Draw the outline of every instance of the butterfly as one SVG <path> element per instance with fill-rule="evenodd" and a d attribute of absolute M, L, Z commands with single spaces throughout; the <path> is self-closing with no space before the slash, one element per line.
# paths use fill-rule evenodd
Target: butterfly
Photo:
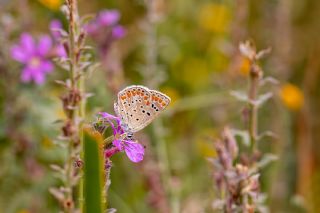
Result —
<path fill-rule="evenodd" d="M 136 132 L 144 128 L 154 120 L 170 103 L 171 99 L 166 95 L 156 90 L 151 90 L 144 86 L 138 85 L 133 85 L 125 88 L 118 93 L 117 101 L 114 104 L 114 109 L 116 114 L 121 120 L 121 126 L 128 135 L 131 135 Z"/>

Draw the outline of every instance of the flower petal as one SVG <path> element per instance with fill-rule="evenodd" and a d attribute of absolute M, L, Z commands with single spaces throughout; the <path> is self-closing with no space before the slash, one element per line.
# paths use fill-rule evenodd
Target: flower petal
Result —
<path fill-rule="evenodd" d="M 53 65 L 50 61 L 46 60 L 42 60 L 44 61 L 41 61 L 41 63 L 40 67 L 41 71 L 45 73 L 49 73 L 49 72 L 53 71 L 54 66 Z"/>
<path fill-rule="evenodd" d="M 45 82 L 45 73 L 40 70 L 36 69 L 34 69 L 32 75 L 33 79 L 36 84 L 41 85 Z"/>
<path fill-rule="evenodd" d="M 26 54 L 33 54 L 35 52 L 36 48 L 35 43 L 33 38 L 30 34 L 26 33 L 23 33 L 20 38 L 20 42 L 21 46 Z"/>
<path fill-rule="evenodd" d="M 87 33 L 92 36 L 96 34 L 99 28 L 99 27 L 96 22 L 90 22 L 89 24 L 85 25 L 85 26 L 84 28 Z"/>
<path fill-rule="evenodd" d="M 123 27 L 119 25 L 115 26 L 112 30 L 112 34 L 113 38 L 118 39 L 119 39 L 125 36 L 126 32 L 124 28 L 125 27 Z"/>
<path fill-rule="evenodd" d="M 116 147 L 117 147 L 118 150 L 123 151 L 123 148 L 121 140 L 116 139 L 116 140 L 113 141 L 113 145 Z"/>
<path fill-rule="evenodd" d="M 30 82 L 32 77 L 32 71 L 29 67 L 25 67 L 22 71 L 21 76 L 21 81 L 27 83 L 25 82 Z"/>
<path fill-rule="evenodd" d="M 110 114 L 106 112 L 101 112 L 97 113 L 102 116 L 101 117 L 105 119 L 106 123 L 107 121 L 108 123 L 111 127 L 113 131 L 113 135 L 122 134 L 123 134 L 124 131 L 123 130 L 120 124 L 120 118 Z M 112 120 L 116 121 L 116 126 L 112 121 Z"/>
<path fill-rule="evenodd" d="M 102 116 L 104 118 L 118 120 L 119 118 L 113 115 L 106 112 L 99 112 L 98 114 Z"/>
<path fill-rule="evenodd" d="M 52 46 L 52 39 L 48 36 L 42 36 L 39 41 L 37 49 L 38 54 L 40 54 L 42 56 L 46 56 L 50 50 Z"/>
<path fill-rule="evenodd" d="M 50 22 L 50 26 L 49 27 L 52 35 L 55 40 L 59 40 L 61 38 L 61 34 L 57 31 L 55 30 L 60 29 L 62 29 L 62 23 L 59 21 L 61 20 L 55 19 Z"/>
<path fill-rule="evenodd" d="M 123 140 L 124 146 L 124 147 L 126 154 L 131 161 L 136 163 L 142 161 L 144 157 L 144 147 L 140 144 L 136 142 L 128 140 Z"/>
<path fill-rule="evenodd" d="M 119 20 L 120 16 L 119 12 L 116 10 L 105 10 L 101 12 L 100 12 L 98 16 L 98 23 L 103 26 L 109 26 L 114 24 Z"/>
<path fill-rule="evenodd" d="M 27 54 L 26 53 L 20 46 L 16 45 L 14 45 L 13 47 L 12 45 L 11 52 L 11 56 L 13 59 L 22 63 L 26 63 L 29 60 L 30 56 L 31 55 Z"/>
<path fill-rule="evenodd" d="M 60 44 L 56 46 L 55 49 L 55 55 L 62 58 L 67 58 L 67 54 L 65 49 L 63 45 L 61 44 Z"/>

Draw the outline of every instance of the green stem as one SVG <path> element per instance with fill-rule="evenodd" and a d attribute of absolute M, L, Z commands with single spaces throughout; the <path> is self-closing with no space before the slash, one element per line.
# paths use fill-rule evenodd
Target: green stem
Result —
<path fill-rule="evenodd" d="M 67 209 L 67 212 L 73 212 L 75 204 L 73 197 L 73 188 L 72 181 L 75 170 L 73 164 L 75 158 L 78 158 L 79 153 L 76 151 L 79 146 L 79 139 L 80 141 L 80 150 L 82 150 L 83 133 L 81 129 L 82 129 L 82 122 L 77 121 L 84 118 L 85 108 L 85 103 L 84 98 L 80 97 L 80 103 L 73 105 L 74 108 L 69 118 L 71 126 L 75 128 L 75 134 L 71 136 L 71 139 L 68 146 L 67 174 L 66 185 L 68 189 L 67 194 L 67 200 L 71 200 L 73 204 L 72 207 Z M 81 97 L 84 93 L 84 81 L 83 77 L 77 78 L 80 76 L 79 65 L 77 57 L 78 51 L 77 42 L 79 25 L 78 20 L 78 15 L 77 0 L 68 0 L 66 2 L 69 7 L 69 57 L 71 62 L 70 66 L 71 94 L 80 94 Z M 79 199 L 81 204 L 83 201 L 83 189 L 82 182 L 81 180 L 80 191 L 79 193 L 80 197 Z M 82 207 L 82 203 L 80 206 Z"/>
<path fill-rule="evenodd" d="M 257 106 L 255 103 L 257 95 L 258 85 L 259 81 L 259 77 L 257 75 L 253 74 L 251 75 L 250 76 L 250 85 L 248 97 L 250 102 L 249 105 L 249 124 L 248 131 L 249 131 L 251 151 L 252 153 L 256 150 L 257 136 L 257 128 L 258 124 L 257 119 L 258 119 L 257 114 Z"/>

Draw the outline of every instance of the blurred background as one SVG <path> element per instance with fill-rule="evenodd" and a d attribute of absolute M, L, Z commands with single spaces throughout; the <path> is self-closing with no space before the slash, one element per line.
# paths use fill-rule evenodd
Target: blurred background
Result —
<path fill-rule="evenodd" d="M 229 95 L 231 90 L 246 91 L 248 87 L 249 61 L 238 52 L 238 43 L 251 38 L 259 49 L 271 47 L 273 52 L 260 62 L 266 76 L 271 76 L 279 81 L 277 85 L 267 84 L 261 90 L 274 92 L 274 96 L 259 112 L 259 131 L 270 130 L 277 134 L 276 138 L 267 138 L 258 145 L 263 152 L 276 154 L 279 159 L 264 170 L 261 177 L 262 190 L 268 194 L 267 204 L 272 212 L 320 212 L 320 175 L 319 170 L 320 142 L 320 59 L 320 24 L 319 19 L 320 1 L 314 0 L 295 1 L 291 0 L 263 0 L 257 1 L 237 0 L 154 0 L 146 2 L 142 0 L 95 0 L 89 1 L 79 0 L 80 15 L 93 14 L 106 9 L 116 9 L 121 13 L 120 23 L 126 29 L 126 35 L 109 46 L 106 54 L 95 40 L 88 37 L 87 42 L 94 47 L 92 59 L 102 65 L 86 79 L 87 91 L 94 94 L 87 102 L 86 122 L 93 122 L 98 111 L 106 111 L 113 114 L 113 105 L 117 92 L 128 85 L 142 84 L 171 96 L 172 102 L 168 109 L 151 125 L 137 134 L 138 140 L 146 146 L 146 156 L 144 162 L 137 164 L 130 162 L 122 153 L 114 156 L 111 175 L 110 206 L 124 213 L 147 212 L 183 212 L 188 213 L 213 212 L 210 206 L 215 197 L 212 166 L 207 162 L 207 158 L 216 156 L 213 139 L 218 137 L 223 127 L 246 129 L 242 116 L 245 105 Z M 60 206 L 48 191 L 49 187 L 60 184 L 49 166 L 54 163 L 64 164 L 65 151 L 54 143 L 62 128 L 56 121 L 64 118 L 60 97 L 64 90 L 54 80 L 65 79 L 68 74 L 57 66 L 46 78 L 45 84 L 23 83 L 20 79 L 22 66 L 10 56 L 10 48 L 19 41 L 21 33 L 27 32 L 36 37 L 50 33 L 49 25 L 52 20 L 60 20 L 66 29 L 67 23 L 61 10 L 62 0 L 0 0 L 0 163 L 0 213 L 21 213 L 58 212 Z"/>

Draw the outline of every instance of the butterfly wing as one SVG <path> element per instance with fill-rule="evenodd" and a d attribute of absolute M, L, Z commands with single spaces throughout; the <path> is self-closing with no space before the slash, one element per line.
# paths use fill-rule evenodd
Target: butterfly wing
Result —
<path fill-rule="evenodd" d="M 167 107 L 170 102 L 170 98 L 164 94 L 160 92 L 154 90 L 150 90 L 143 86 L 131 86 L 126 88 L 119 92 L 118 97 L 118 101 L 115 105 L 115 110 L 117 114 L 128 127 L 128 130 L 132 132 L 136 132 L 142 129 L 151 123 L 158 114 Z"/>
<path fill-rule="evenodd" d="M 154 90 L 149 90 L 150 96 L 150 98 L 148 102 L 150 104 L 146 104 L 144 107 L 145 110 L 141 111 L 145 114 L 143 121 L 140 126 L 136 126 L 135 131 L 138 131 L 142 129 L 151 123 L 166 107 L 170 104 L 171 100 L 168 96 L 158 91 Z"/>

